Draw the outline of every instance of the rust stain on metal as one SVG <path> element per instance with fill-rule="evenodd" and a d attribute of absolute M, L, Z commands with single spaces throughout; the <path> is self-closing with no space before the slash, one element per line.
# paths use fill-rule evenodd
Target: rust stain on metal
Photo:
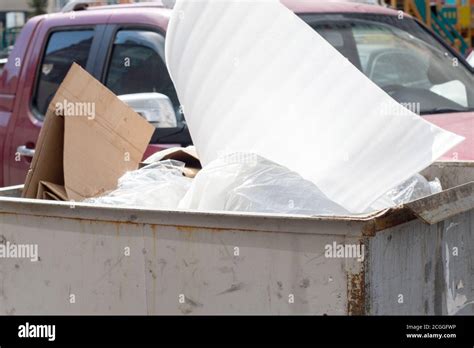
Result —
<path fill-rule="evenodd" d="M 362 228 L 363 236 L 375 236 L 376 232 L 408 222 L 413 220 L 417 218 L 413 211 L 408 208 L 404 207 L 396 207 L 389 210 L 381 216 L 377 217 L 372 220 L 367 222 Z"/>
<path fill-rule="evenodd" d="M 349 273 L 347 276 L 347 313 L 350 315 L 365 315 L 365 304 L 366 300 L 365 287 L 365 272 L 364 271 L 355 274 Z"/>
<path fill-rule="evenodd" d="M 347 271 L 347 313 L 350 315 L 365 315 L 367 311 L 366 285 L 365 272 L 368 262 L 369 257 L 368 238 L 366 237 L 358 240 L 360 245 L 364 246 L 364 261 L 360 262 L 356 261 Z"/>

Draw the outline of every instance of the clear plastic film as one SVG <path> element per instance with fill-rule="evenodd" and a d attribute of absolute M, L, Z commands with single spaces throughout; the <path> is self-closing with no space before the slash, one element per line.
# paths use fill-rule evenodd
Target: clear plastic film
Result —
<path fill-rule="evenodd" d="M 236 211 L 266 213 L 278 213 L 312 215 L 347 215 L 348 211 L 330 200 L 311 182 L 302 178 L 299 174 L 273 162 L 254 154 L 237 153 L 223 156 L 212 162 L 198 173 L 190 189 L 179 205 L 180 209 L 190 209 L 206 211 Z"/>
<path fill-rule="evenodd" d="M 377 210 L 384 209 L 389 207 L 406 203 L 443 191 L 440 180 L 437 177 L 430 181 L 420 174 L 416 174 L 405 181 L 388 191 L 379 199 L 373 203 L 370 210 Z"/>
<path fill-rule="evenodd" d="M 167 160 L 154 163 L 137 170 L 128 172 L 121 177 L 118 181 L 118 187 L 113 191 L 100 197 L 91 198 L 84 201 L 90 203 L 103 204 L 119 206 L 128 206 L 145 207 L 155 209 L 166 209 L 172 210 L 177 208 L 178 204 L 191 185 L 191 179 L 183 176 L 184 163 L 173 160 Z"/>

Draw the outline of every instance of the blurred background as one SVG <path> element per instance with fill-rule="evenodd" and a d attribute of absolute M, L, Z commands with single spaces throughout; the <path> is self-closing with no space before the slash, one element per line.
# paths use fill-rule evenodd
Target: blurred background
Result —
<path fill-rule="evenodd" d="M 15 40 L 21 29 L 28 19 L 33 16 L 42 14 L 59 12 L 64 9 L 67 5 L 79 1 L 63 0 L 0 0 L 0 59 L 7 57 L 9 52 L 14 44 Z M 150 0 L 145 1 L 135 0 L 105 0 L 101 1 L 91 1 L 91 5 L 104 5 L 124 3 L 146 2 L 150 2 Z"/>
<path fill-rule="evenodd" d="M 446 41 L 450 45 L 462 54 L 466 56 L 470 53 L 474 44 L 474 0 L 352 0 L 356 2 L 369 3 L 375 6 L 389 6 L 403 11 L 410 14 L 423 22 Z M 67 8 L 77 1 L 65 0 L 0 0 L 0 59 L 7 56 L 12 47 L 19 32 L 29 17 L 41 14 L 58 12 Z M 146 2 L 138 0 L 103 0 L 101 1 L 91 1 L 93 5 L 102 5 L 123 3 Z"/>

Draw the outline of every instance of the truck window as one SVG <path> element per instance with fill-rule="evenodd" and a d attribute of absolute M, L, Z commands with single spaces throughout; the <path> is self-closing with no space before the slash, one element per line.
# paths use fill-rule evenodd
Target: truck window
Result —
<path fill-rule="evenodd" d="M 41 118 L 43 117 L 51 100 L 55 94 L 60 84 L 63 80 L 73 62 L 75 62 L 85 68 L 87 63 L 94 34 L 94 30 L 88 30 L 64 31 L 59 31 L 52 33 L 48 41 L 41 64 L 37 86 L 33 99 L 33 105 Z"/>
<path fill-rule="evenodd" d="M 441 110 L 449 110 L 453 112 L 466 112 L 474 109 L 474 90 L 470 87 L 474 85 L 473 74 L 461 62 L 457 62 L 444 46 L 428 33 L 422 29 L 414 20 L 407 18 L 402 21 L 393 16 L 359 15 L 348 15 L 343 18 L 330 19 L 317 21 L 316 17 L 306 17 L 313 28 L 317 31 L 375 83 L 401 104 L 420 114 L 430 114 L 437 113 Z"/>
<path fill-rule="evenodd" d="M 115 37 L 111 56 L 105 81 L 106 86 L 117 95 L 137 93 L 156 92 L 168 96 L 176 109 L 180 106 L 175 89 L 167 69 L 164 58 L 164 44 L 165 40 L 163 36 L 156 32 L 147 30 L 131 30 L 127 29 L 118 31 Z"/>

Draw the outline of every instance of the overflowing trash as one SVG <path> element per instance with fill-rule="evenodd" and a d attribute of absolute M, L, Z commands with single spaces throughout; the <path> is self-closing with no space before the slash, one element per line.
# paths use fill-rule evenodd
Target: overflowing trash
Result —
<path fill-rule="evenodd" d="M 437 178 L 434 178 L 434 180 L 430 181 L 420 174 L 416 174 L 388 191 L 372 205 L 370 210 L 378 210 L 388 208 L 393 206 L 407 203 L 442 191 L 441 181 Z"/>
<path fill-rule="evenodd" d="M 146 207 L 154 209 L 172 210 L 177 208 L 180 201 L 188 190 L 191 184 L 191 179 L 185 176 L 183 172 L 185 167 L 183 162 L 172 160 L 166 160 L 159 162 L 153 163 L 137 170 L 125 173 L 118 181 L 118 185 L 117 189 L 105 195 L 99 197 L 87 199 L 83 202 L 90 203 L 123 206 L 133 206 Z"/>
<path fill-rule="evenodd" d="M 374 83 L 320 35 L 279 1 L 204 0 L 198 1 L 177 0 L 168 25 L 165 51 L 167 64 L 181 104 L 185 106 L 186 122 L 204 168 L 223 153 L 254 153 L 297 173 L 314 184 L 328 198 L 352 213 L 363 213 L 383 194 L 407 178 L 421 171 L 464 139 L 460 136 L 442 129 L 407 109 Z M 282 42 L 290 43 L 283 47 Z"/>
<path fill-rule="evenodd" d="M 178 207 L 182 209 L 187 209 L 205 211 L 237 211 L 267 213 L 283 213 L 287 214 L 347 216 L 352 214 L 326 196 L 311 182 L 302 178 L 299 174 L 284 167 L 254 154 L 235 153 L 223 156 L 212 162 L 197 174 L 189 190 L 183 198 Z M 388 191 L 373 204 L 366 212 L 371 212 L 410 202 L 442 191 L 441 183 L 437 177 L 430 182 L 420 174 L 417 174 Z"/>
<path fill-rule="evenodd" d="M 212 162 L 198 173 L 189 190 L 179 205 L 180 209 L 190 209 L 208 211 L 237 211 L 267 213 L 279 213 L 313 215 L 347 215 L 348 211 L 328 198 L 311 182 L 302 178 L 299 174 L 260 156 L 252 154 L 235 153 L 223 156 Z"/>
<path fill-rule="evenodd" d="M 418 173 L 464 139 L 430 123 L 402 106 L 372 82 L 311 28 L 278 1 L 247 2 L 232 0 L 210 4 L 210 0 L 197 2 L 177 0 L 169 24 L 165 48 L 168 67 L 181 103 L 185 106 L 187 124 L 196 148 L 170 148 L 141 161 L 155 129 L 115 95 L 77 65 L 73 66 L 50 104 L 39 142 L 41 150 L 35 153 L 23 194 L 27 198 L 86 201 L 87 203 L 144 207 L 154 209 L 175 209 L 344 216 L 361 214 L 401 204 L 441 191 L 440 180 L 429 181 Z M 54 103 L 68 99 L 80 104 L 90 100 L 96 105 L 94 117 L 88 118 L 55 114 Z M 281 42 L 293 42 L 288 48 L 282 50 Z M 258 40 L 248 40 L 256 31 L 260 35 Z M 239 13 L 246 13 L 246 20 L 242 22 Z M 228 20 L 220 20 L 223 12 Z"/>
<path fill-rule="evenodd" d="M 128 172 L 119 179 L 117 189 L 99 197 L 85 199 L 86 203 L 120 206 L 132 206 L 153 209 L 172 210 L 223 211 L 233 211 L 277 214 L 332 216 L 348 216 L 352 214 L 325 196 L 317 186 L 294 171 L 255 154 L 235 153 L 219 157 L 203 169 L 199 170 L 194 178 L 187 176 L 189 173 L 184 162 L 171 159 L 156 161 L 136 170 Z M 429 181 L 420 174 L 417 174 L 387 192 L 372 205 L 368 211 L 381 210 L 412 201 L 442 191 L 440 179 Z M 153 158 L 167 157 L 171 154 L 184 154 L 179 148 L 155 154 Z M 184 151 L 193 153 L 193 148 Z"/>

